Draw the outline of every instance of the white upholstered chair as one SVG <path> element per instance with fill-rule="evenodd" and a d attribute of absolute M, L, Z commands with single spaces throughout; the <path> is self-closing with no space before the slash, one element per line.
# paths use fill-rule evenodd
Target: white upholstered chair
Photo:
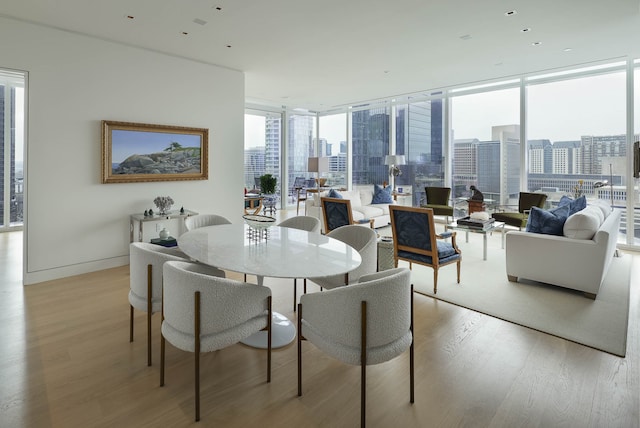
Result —
<path fill-rule="evenodd" d="M 270 382 L 271 370 L 271 290 L 266 287 L 210 275 L 206 266 L 194 263 L 173 261 L 165 263 L 163 271 L 164 277 L 163 317 L 162 326 L 160 386 L 164 386 L 165 374 L 165 340 L 183 351 L 194 352 L 195 360 L 195 421 L 200 420 L 200 353 L 216 351 L 239 342 L 257 332 L 266 329 L 268 341 L 267 356 L 267 382 Z"/>
<path fill-rule="evenodd" d="M 339 275 L 317 278 L 308 278 L 322 288 L 330 289 L 341 286 L 351 284 L 358 281 L 361 276 L 373 273 L 377 271 L 377 234 L 373 229 L 356 225 L 348 225 L 337 228 L 331 231 L 327 236 L 341 241 L 349 245 L 359 252 L 362 260 L 361 264 L 354 270 L 345 275 Z M 306 283 L 305 285 L 305 294 L 306 292 Z"/>
<path fill-rule="evenodd" d="M 281 222 L 278 226 L 292 228 L 296 229 L 303 230 L 310 232 L 320 233 L 321 225 L 320 220 L 315 217 L 309 216 L 296 216 L 287 219 Z M 294 292 L 293 307 L 294 313 L 297 305 L 297 279 L 294 278 Z M 305 293 L 306 291 L 306 282 L 305 284 Z"/>
<path fill-rule="evenodd" d="M 200 214 L 198 215 L 190 216 L 185 219 L 185 226 L 188 231 L 198 228 L 208 226 L 227 224 L 231 223 L 228 219 L 222 216 L 214 214 Z"/>
<path fill-rule="evenodd" d="M 365 427 L 366 403 L 366 366 L 377 364 L 393 359 L 408 349 L 410 350 L 410 402 L 414 403 L 414 357 L 413 334 L 413 288 L 410 282 L 410 270 L 406 268 L 395 268 L 360 277 L 359 283 L 319 293 L 312 293 L 301 296 L 298 312 L 298 396 L 302 396 L 302 340 L 307 340 L 327 354 L 345 363 L 361 366 L 361 426 Z"/>
<path fill-rule="evenodd" d="M 164 262 L 174 260 L 183 261 L 188 259 L 180 257 L 181 253 L 172 248 L 168 248 L 150 243 L 134 242 L 130 244 L 130 290 L 128 298 L 130 303 L 130 342 L 133 342 L 134 334 L 134 308 L 143 311 L 147 312 L 147 348 L 148 366 L 152 366 L 152 358 L 151 341 L 152 327 L 151 318 L 153 313 L 161 311 L 162 295 L 162 266 Z"/>

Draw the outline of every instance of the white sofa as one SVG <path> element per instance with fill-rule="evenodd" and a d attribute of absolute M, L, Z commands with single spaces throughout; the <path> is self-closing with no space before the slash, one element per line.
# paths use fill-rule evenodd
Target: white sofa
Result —
<path fill-rule="evenodd" d="M 589 205 L 583 210 L 568 217 L 564 225 L 564 236 L 547 235 L 522 231 L 509 231 L 506 235 L 506 270 L 509 280 L 515 282 L 520 278 L 538 281 L 584 292 L 587 297 L 595 299 L 604 278 L 611 263 L 616 247 L 621 213 L 610 209 L 607 205 Z M 598 218 L 598 209 L 602 215 L 603 219 Z"/>
<path fill-rule="evenodd" d="M 388 225 L 390 221 L 389 204 L 372 204 L 374 189 L 374 185 L 368 185 L 355 188 L 349 191 L 337 191 L 345 199 L 349 199 L 351 206 L 353 219 L 356 223 L 364 219 L 374 219 L 374 229 Z M 328 196 L 329 191 L 324 191 L 314 195 L 313 199 L 307 199 L 307 215 L 318 218 L 321 222 L 323 233 L 324 231 L 324 221 L 320 202 L 320 198 Z M 369 223 L 365 223 L 364 226 L 369 226 Z"/>

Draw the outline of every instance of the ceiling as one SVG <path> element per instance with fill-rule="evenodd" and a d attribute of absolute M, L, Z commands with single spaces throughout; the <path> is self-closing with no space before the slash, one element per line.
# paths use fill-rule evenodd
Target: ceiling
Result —
<path fill-rule="evenodd" d="M 321 111 L 375 99 L 614 58 L 640 55 L 640 17 L 638 0 L 440 0 L 351 1 L 341 0 L 2 0 L 0 15 L 19 19 L 242 71 L 246 79 L 246 97 L 248 102 Z"/>

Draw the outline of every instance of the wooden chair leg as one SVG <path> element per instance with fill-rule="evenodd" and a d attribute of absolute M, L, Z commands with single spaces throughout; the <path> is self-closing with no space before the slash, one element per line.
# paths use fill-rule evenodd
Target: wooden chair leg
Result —
<path fill-rule="evenodd" d="M 298 304 L 297 331 L 297 353 L 298 359 L 297 357 L 298 363 L 298 396 L 302 396 L 302 379 L 301 381 L 302 373 L 302 364 L 301 357 L 302 359 L 301 346 L 301 340 L 302 342 L 301 331 L 302 307 L 300 303 Z"/>
<path fill-rule="evenodd" d="M 268 346 L 267 369 L 267 383 L 270 383 L 271 379 L 271 374 L 272 342 L 272 296 L 268 296 L 268 319 L 267 324 Z"/>
<path fill-rule="evenodd" d="M 367 326 L 367 319 L 366 312 L 367 308 L 366 301 L 362 301 L 361 304 L 361 427 L 364 428 L 366 424 L 366 364 L 367 360 L 366 353 L 367 340 L 366 336 Z"/>
<path fill-rule="evenodd" d="M 130 342 L 133 342 L 134 332 L 134 326 L 133 322 L 134 314 L 134 309 L 132 305 L 130 305 Z"/>
<path fill-rule="evenodd" d="M 152 329 L 151 323 L 152 313 L 152 266 L 150 263 L 147 268 L 147 277 L 148 281 L 147 288 L 147 332 L 148 362 L 148 366 L 152 366 L 152 345 L 151 343 Z"/>
<path fill-rule="evenodd" d="M 457 265 L 457 283 L 460 283 L 460 278 L 461 266 L 461 262 L 462 261 L 458 260 Z"/>
<path fill-rule="evenodd" d="M 414 347 L 415 337 L 413 333 L 414 316 L 413 303 L 413 290 L 414 288 L 412 283 L 411 286 L 411 292 L 410 315 L 411 319 L 410 324 L 410 329 L 412 336 L 412 341 L 410 347 L 410 403 L 414 403 Z"/>
<path fill-rule="evenodd" d="M 194 304 L 195 308 L 194 315 L 194 326 L 195 348 L 194 352 L 195 358 L 195 420 L 200 421 L 200 293 L 199 291 L 194 294 Z"/>
<path fill-rule="evenodd" d="M 432 269 L 434 270 L 434 294 L 438 293 L 437 292 L 437 287 L 438 273 L 438 269 L 436 268 Z"/>

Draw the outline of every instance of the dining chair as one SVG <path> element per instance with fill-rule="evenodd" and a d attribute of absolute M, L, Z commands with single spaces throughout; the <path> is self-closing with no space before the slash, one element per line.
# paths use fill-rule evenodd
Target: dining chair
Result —
<path fill-rule="evenodd" d="M 547 195 L 543 193 L 533 192 L 520 192 L 518 203 L 517 212 L 514 212 L 512 207 L 510 211 L 507 205 L 499 207 L 499 211 L 492 214 L 492 217 L 497 221 L 503 222 L 507 225 L 516 227 L 520 230 L 526 227 L 530 211 L 533 207 L 544 208 L 545 202 L 546 204 Z"/>
<path fill-rule="evenodd" d="M 185 226 L 188 231 L 193 230 L 197 228 L 216 225 L 227 224 L 231 223 L 228 219 L 222 216 L 214 214 L 198 214 L 200 215 L 190 216 L 185 219 Z"/>
<path fill-rule="evenodd" d="M 315 278 L 309 278 L 309 280 L 317 284 L 323 289 L 330 289 L 347 285 L 357 282 L 361 276 L 376 272 L 377 268 L 377 234 L 373 229 L 356 225 L 346 225 L 333 230 L 326 236 L 342 241 L 357 251 L 360 255 L 362 260 L 360 265 L 354 270 L 344 275 L 339 275 Z M 306 295 L 306 281 L 304 291 Z"/>
<path fill-rule="evenodd" d="M 295 229 L 304 230 L 310 232 L 319 233 L 321 225 L 320 220 L 314 217 L 310 216 L 297 216 L 286 219 L 277 225 L 280 227 L 286 227 Z M 294 313 L 297 306 L 297 280 L 298 279 L 294 278 L 294 292 L 293 307 Z M 306 281 L 305 283 L 305 293 L 306 291 Z"/>
<path fill-rule="evenodd" d="M 162 264 L 167 261 L 184 261 L 189 259 L 185 257 L 180 257 L 173 249 L 149 243 L 133 242 L 130 246 L 130 261 L 129 265 L 130 275 L 130 289 L 128 297 L 130 305 L 130 342 L 134 341 L 134 308 L 147 313 L 147 365 L 152 366 L 152 347 L 151 343 L 152 329 L 152 314 L 161 310 L 162 294 Z"/>
<path fill-rule="evenodd" d="M 187 262 L 171 261 L 164 264 L 163 270 L 164 278 L 162 321 L 160 387 L 165 385 L 165 354 L 166 340 L 180 350 L 194 353 L 195 411 L 195 420 L 200 421 L 200 353 L 205 352 L 213 352 L 237 343 L 257 332 L 267 329 L 267 382 L 271 381 L 271 350 L 272 346 L 271 327 L 272 305 L 271 290 L 266 287 L 210 275 L 204 265 Z"/>
<path fill-rule="evenodd" d="M 390 210 L 392 231 L 394 246 L 394 261 L 397 268 L 399 259 L 409 262 L 409 269 L 415 263 L 429 267 L 433 269 L 434 295 L 437 291 L 438 271 L 440 267 L 456 263 L 457 271 L 457 283 L 460 283 L 460 275 L 462 255 L 456 243 L 456 232 L 436 233 L 433 210 L 429 208 L 390 205 Z M 451 238 L 451 243 L 443 241 L 447 238 Z"/>
<path fill-rule="evenodd" d="M 306 177 L 296 177 L 293 184 L 291 192 L 291 196 L 294 197 L 297 204 L 296 207 L 296 215 L 299 215 L 299 208 L 300 202 L 305 202 L 305 216 L 307 211 L 306 207 L 306 203 L 308 196 L 305 185 L 306 181 Z"/>
<path fill-rule="evenodd" d="M 425 189 L 426 200 L 424 205 L 420 206 L 433 209 L 434 215 L 446 216 L 444 217 L 447 224 L 449 216 L 454 217 L 454 206 L 449 205 L 450 201 L 451 187 L 441 187 L 427 186 Z"/>
<path fill-rule="evenodd" d="M 361 427 L 365 427 L 366 419 L 366 366 L 382 363 L 393 359 L 410 349 L 409 370 L 410 403 L 414 403 L 414 346 L 413 323 L 413 287 L 410 282 L 411 276 L 409 269 L 403 268 L 395 268 L 360 277 L 359 283 L 319 293 L 312 293 L 301 296 L 297 316 L 298 334 L 297 346 L 298 362 L 298 396 L 302 396 L 302 341 L 306 340 L 314 344 L 318 349 L 344 363 L 361 366 Z"/>

